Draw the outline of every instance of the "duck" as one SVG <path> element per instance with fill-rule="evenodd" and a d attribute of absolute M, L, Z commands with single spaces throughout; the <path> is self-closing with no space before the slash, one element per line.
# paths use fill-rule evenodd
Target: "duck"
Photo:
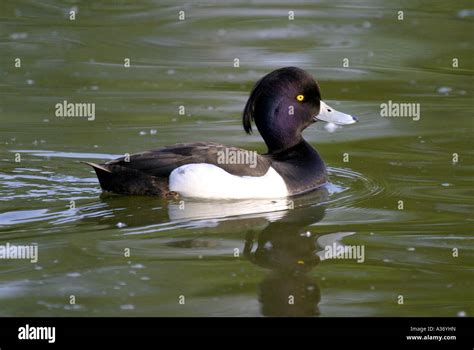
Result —
<path fill-rule="evenodd" d="M 326 165 L 314 147 L 303 138 L 303 131 L 316 122 L 322 121 L 339 125 L 349 125 L 358 121 L 357 117 L 337 111 L 322 101 L 319 84 L 307 71 L 296 67 L 284 67 L 269 73 L 256 82 L 245 105 L 242 116 L 242 127 L 247 134 L 252 134 L 254 124 L 266 144 L 267 152 L 263 154 L 235 147 L 212 142 L 201 142 L 183 143 L 125 156 L 99 164 L 88 162 L 83 162 L 94 169 L 103 191 L 124 195 L 144 195 L 175 199 L 183 197 L 207 199 L 265 199 L 286 198 L 300 195 L 316 190 L 328 182 Z"/>

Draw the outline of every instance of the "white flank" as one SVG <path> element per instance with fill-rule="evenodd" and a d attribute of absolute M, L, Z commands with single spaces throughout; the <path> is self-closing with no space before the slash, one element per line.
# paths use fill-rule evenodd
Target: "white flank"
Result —
<path fill-rule="evenodd" d="M 178 193 L 183 196 L 188 197 L 220 199 L 239 199 L 262 198 L 281 198 L 289 196 L 285 181 L 271 166 L 265 175 L 259 177 L 247 176 L 237 176 L 229 173 L 217 166 L 204 163 L 188 164 L 177 168 L 171 172 L 169 180 L 169 189 Z"/>

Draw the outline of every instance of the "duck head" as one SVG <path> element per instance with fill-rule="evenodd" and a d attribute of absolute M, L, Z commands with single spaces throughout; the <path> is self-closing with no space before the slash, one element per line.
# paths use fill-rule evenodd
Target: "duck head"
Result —
<path fill-rule="evenodd" d="M 271 72 L 258 81 L 253 88 L 243 113 L 243 127 L 248 134 L 252 133 L 252 121 L 254 121 L 271 154 L 293 147 L 302 141 L 302 131 L 315 122 L 319 120 L 340 125 L 354 124 L 358 119 L 353 116 L 339 112 L 332 108 L 322 101 L 319 85 L 311 75 L 302 69 L 294 67 L 286 67 Z"/>

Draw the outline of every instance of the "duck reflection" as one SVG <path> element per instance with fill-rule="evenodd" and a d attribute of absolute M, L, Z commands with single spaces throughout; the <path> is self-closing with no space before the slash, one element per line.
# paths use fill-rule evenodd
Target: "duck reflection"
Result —
<path fill-rule="evenodd" d="M 327 190 L 323 189 L 294 200 L 222 201 L 218 203 L 187 199 L 184 204 L 178 201 L 158 202 L 152 199 L 138 202 L 136 207 L 131 205 L 129 197 L 126 203 L 119 197 L 102 197 L 102 202 L 113 215 L 104 215 L 98 220 L 104 224 L 123 220 L 127 225 L 126 231 L 143 230 L 144 225 L 153 232 L 153 227 L 169 223 L 186 223 L 187 227 L 200 228 L 208 228 L 215 234 L 231 236 L 245 234 L 243 254 L 248 261 L 263 268 L 271 270 L 259 285 L 258 297 L 261 305 L 261 313 L 266 316 L 319 316 L 320 289 L 316 280 L 309 272 L 324 258 L 323 248 L 351 233 L 317 233 L 315 224 L 322 220 L 325 215 L 324 201 L 328 198 Z M 189 237 L 170 240 L 164 244 L 179 249 L 218 249 L 219 240 Z M 205 245 L 201 242 L 214 243 Z"/>
<path fill-rule="evenodd" d="M 246 237 L 244 255 L 248 260 L 255 264 L 273 271 L 259 285 L 259 298 L 262 314 L 266 316 L 319 316 L 320 289 L 315 279 L 307 273 L 320 262 L 315 234 L 308 230 L 308 226 L 321 220 L 324 216 L 325 210 L 324 206 L 311 206 L 294 210 L 289 210 L 281 220 L 273 222 L 259 233 L 249 232 Z"/>
<path fill-rule="evenodd" d="M 261 304 L 261 311 L 264 316 L 296 316 L 300 317 L 313 316 L 317 316 L 320 314 L 318 306 L 320 299 L 320 289 L 315 279 L 308 275 L 274 273 L 265 278 L 260 285 L 259 300 Z"/>

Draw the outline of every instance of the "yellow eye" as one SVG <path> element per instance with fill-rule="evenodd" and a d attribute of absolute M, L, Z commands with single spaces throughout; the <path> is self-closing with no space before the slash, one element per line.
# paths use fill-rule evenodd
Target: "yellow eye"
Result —
<path fill-rule="evenodd" d="M 300 95 L 302 94 L 299 95 L 295 98 L 300 102 L 302 102 L 304 99 L 304 95 Z"/>

